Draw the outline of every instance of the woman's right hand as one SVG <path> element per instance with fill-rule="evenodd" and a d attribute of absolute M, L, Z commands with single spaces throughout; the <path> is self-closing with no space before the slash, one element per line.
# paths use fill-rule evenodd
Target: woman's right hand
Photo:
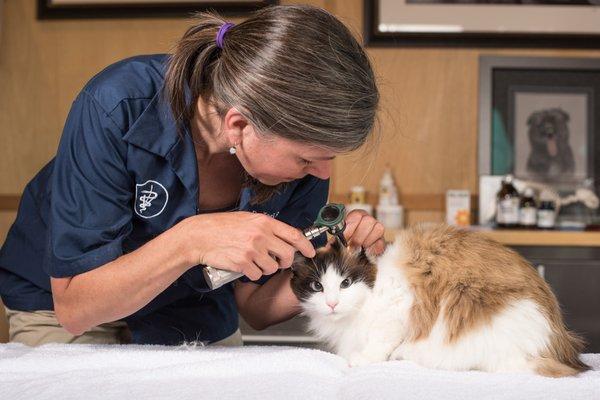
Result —
<path fill-rule="evenodd" d="M 252 280 L 257 280 L 263 275 L 269 275 L 281 268 L 291 267 L 295 252 L 300 251 L 305 257 L 314 257 L 315 250 L 311 242 L 305 237 L 301 231 L 293 227 L 264 214 L 240 211 L 233 212 L 205 214 L 189 217 L 181 224 L 184 231 L 187 251 L 193 265 L 202 264 L 221 269 L 242 273 Z"/>

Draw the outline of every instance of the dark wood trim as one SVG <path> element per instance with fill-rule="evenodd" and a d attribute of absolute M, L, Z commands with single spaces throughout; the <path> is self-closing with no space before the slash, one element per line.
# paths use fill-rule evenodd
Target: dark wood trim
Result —
<path fill-rule="evenodd" d="M 510 33 L 382 33 L 377 31 L 378 0 L 364 0 L 364 44 L 373 47 L 431 47 L 474 48 L 498 48 L 502 47 L 513 48 L 558 48 L 581 49 L 595 49 L 600 48 L 600 35 L 568 34 L 532 34 Z"/>
<path fill-rule="evenodd" d="M 18 208 L 21 196 L 19 195 L 0 195 L 0 211 L 16 211 Z"/>
<path fill-rule="evenodd" d="M 97 4 L 53 5 L 51 0 L 38 0 L 37 18 L 41 20 L 60 19 L 87 19 L 110 18 L 156 18 L 189 17 L 195 12 L 207 10 L 213 10 L 224 15 L 241 15 L 270 5 L 277 4 L 278 0 L 262 0 L 250 2 L 231 1 L 226 3 L 222 2 L 199 2 L 195 4 L 187 2 L 167 2 L 140 4 L 127 4 L 127 0 L 123 0 L 122 4 Z"/>

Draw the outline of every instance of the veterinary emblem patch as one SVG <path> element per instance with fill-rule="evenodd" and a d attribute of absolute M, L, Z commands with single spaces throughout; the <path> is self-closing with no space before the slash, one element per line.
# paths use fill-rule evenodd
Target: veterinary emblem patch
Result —
<path fill-rule="evenodd" d="M 141 184 L 136 184 L 136 190 L 134 210 L 137 215 L 143 218 L 147 219 L 155 217 L 161 214 L 164 210 L 167 204 L 169 195 L 168 192 L 162 184 L 154 180 L 148 180 Z"/>

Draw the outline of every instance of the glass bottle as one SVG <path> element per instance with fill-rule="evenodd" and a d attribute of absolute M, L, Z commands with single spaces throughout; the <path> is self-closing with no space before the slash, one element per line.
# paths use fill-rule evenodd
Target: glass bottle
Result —
<path fill-rule="evenodd" d="M 540 204 L 537 213 L 537 224 L 538 228 L 543 229 L 554 229 L 556 222 L 556 206 L 555 202 L 549 194 L 543 192 L 540 196 Z"/>
<path fill-rule="evenodd" d="M 519 223 L 522 228 L 529 229 L 535 228 L 537 224 L 537 207 L 536 202 L 534 196 L 534 192 L 532 188 L 528 187 L 524 190 L 523 196 L 520 201 L 519 219 Z"/>
<path fill-rule="evenodd" d="M 496 222 L 497 226 L 503 228 L 516 228 L 519 223 L 519 194 L 513 184 L 514 179 L 512 175 L 509 174 L 503 179 L 501 189 L 497 192 Z"/>

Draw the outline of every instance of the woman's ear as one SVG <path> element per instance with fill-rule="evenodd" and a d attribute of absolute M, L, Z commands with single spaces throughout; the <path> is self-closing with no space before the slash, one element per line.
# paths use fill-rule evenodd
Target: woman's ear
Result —
<path fill-rule="evenodd" d="M 230 145 L 233 146 L 239 145 L 243 141 L 244 132 L 248 130 L 251 126 L 248 120 L 235 108 L 230 108 L 226 113 L 223 119 L 222 124 L 222 129 L 226 136 Z"/>

